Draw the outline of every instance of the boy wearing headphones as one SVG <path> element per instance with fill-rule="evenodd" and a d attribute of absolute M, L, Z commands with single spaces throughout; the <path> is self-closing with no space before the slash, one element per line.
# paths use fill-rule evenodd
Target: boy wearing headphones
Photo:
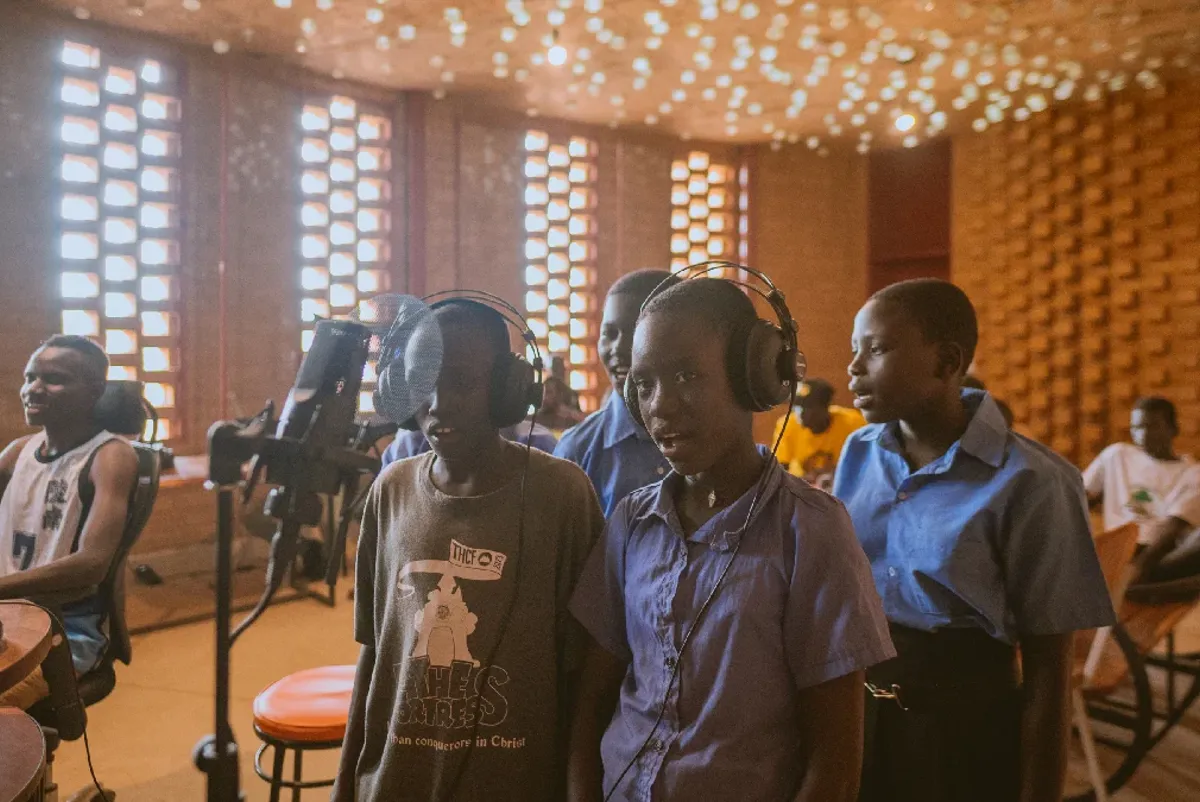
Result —
<path fill-rule="evenodd" d="M 554 454 L 579 465 L 593 482 L 605 515 L 609 516 L 618 502 L 633 490 L 658 481 L 666 474 L 669 464 L 645 430 L 634 421 L 622 398 L 624 383 L 630 369 L 634 330 L 641 306 L 652 292 L 661 285 L 671 286 L 678 281 L 666 270 L 644 269 L 624 275 L 613 284 L 606 296 L 598 341 L 598 352 L 610 379 L 613 388 L 602 408 L 563 434 Z"/>
<path fill-rule="evenodd" d="M 891 285 L 875 294 L 855 317 L 849 377 L 856 404 L 870 424 L 849 437 L 836 473 L 833 491 L 847 506 L 882 597 L 898 657 L 867 671 L 874 699 L 869 699 L 864 802 L 1058 802 L 1061 798 L 1069 719 L 1072 632 L 1112 624 L 1113 612 L 1091 538 L 1080 472 L 1047 448 L 1010 431 L 992 397 L 981 391 L 960 388 L 977 346 L 977 315 L 963 290 L 946 281 L 919 279 Z"/>
<path fill-rule="evenodd" d="M 880 602 L 845 512 L 833 497 L 790 475 L 754 442 L 751 411 L 766 406 L 754 390 L 769 386 L 776 395 L 786 377 L 777 330 L 766 338 L 751 302 L 737 286 L 722 280 L 690 279 L 651 298 L 637 323 L 626 397 L 673 469 L 660 483 L 636 490 L 618 504 L 582 575 L 570 609 L 594 638 L 586 659 L 570 752 L 568 800 L 704 800 L 708 802 L 849 802 L 855 798 L 860 771 L 864 668 L 893 655 Z"/>
<path fill-rule="evenodd" d="M 342 802 L 552 802 L 561 797 L 569 704 L 581 660 L 583 636 L 567 612 L 569 594 L 604 518 L 586 476 L 574 465 L 503 439 L 501 429 L 522 419 L 536 396 L 532 382 L 501 374 L 529 370 L 510 350 L 506 321 L 493 308 L 473 300 L 453 299 L 434 305 L 432 318 L 407 346 L 412 355 L 436 324 L 443 340 L 443 360 L 434 395 L 414 416 L 432 451 L 388 465 L 374 484 L 366 501 L 357 557 L 355 593 L 355 637 L 362 645 L 341 761 L 332 799 Z"/>

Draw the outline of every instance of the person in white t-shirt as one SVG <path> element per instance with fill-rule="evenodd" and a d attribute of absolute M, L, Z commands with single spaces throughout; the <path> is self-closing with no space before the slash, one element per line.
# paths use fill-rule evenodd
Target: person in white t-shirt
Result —
<path fill-rule="evenodd" d="M 1136 402 L 1131 413 L 1130 431 L 1134 443 L 1115 443 L 1103 450 L 1083 473 L 1084 481 L 1091 506 L 1102 505 L 1105 530 L 1129 523 L 1139 525 L 1138 581 L 1162 581 L 1200 573 L 1200 465 L 1189 456 L 1175 453 L 1173 442 L 1178 433 L 1175 406 L 1162 397 L 1143 397 Z"/>

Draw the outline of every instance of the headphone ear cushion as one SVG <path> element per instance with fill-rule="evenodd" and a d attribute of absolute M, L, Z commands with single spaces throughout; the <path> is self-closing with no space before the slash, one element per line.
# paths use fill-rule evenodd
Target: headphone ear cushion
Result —
<path fill-rule="evenodd" d="M 520 423 L 526 416 L 530 405 L 536 395 L 540 404 L 540 385 L 535 380 L 535 370 L 525 359 L 514 353 L 507 352 L 497 356 L 492 371 L 492 385 L 490 389 L 489 404 L 490 415 L 493 425 L 502 428 Z"/>
<path fill-rule="evenodd" d="M 645 425 L 641 413 L 638 399 L 636 386 L 627 374 L 622 386 L 622 394 L 623 400 L 627 409 L 634 420 L 639 427 L 644 429 Z"/>
<path fill-rule="evenodd" d="M 726 352 L 726 369 L 727 377 L 736 401 L 741 408 L 752 409 L 752 403 L 748 390 L 746 379 L 748 368 L 748 364 L 746 360 L 749 329 L 738 325 L 730 334 Z"/>
<path fill-rule="evenodd" d="M 785 363 L 789 362 L 789 353 L 784 336 L 779 327 L 760 318 L 750 328 L 746 335 L 744 355 L 745 371 L 743 375 L 750 409 L 756 412 L 766 411 L 786 401 L 790 394 L 790 382 L 794 380 L 792 367 Z"/>

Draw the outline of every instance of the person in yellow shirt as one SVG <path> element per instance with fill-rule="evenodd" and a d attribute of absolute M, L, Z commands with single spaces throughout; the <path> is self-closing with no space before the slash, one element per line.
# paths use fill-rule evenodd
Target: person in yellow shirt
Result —
<path fill-rule="evenodd" d="M 866 424 L 862 415 L 855 409 L 832 405 L 834 393 L 833 386 L 823 379 L 810 379 L 800 384 L 797 393 L 797 402 L 778 448 L 777 457 L 789 472 L 822 489 L 830 490 L 835 469 L 845 441 L 852 432 Z M 774 438 L 778 439 L 786 416 L 780 418 L 775 425 Z"/>

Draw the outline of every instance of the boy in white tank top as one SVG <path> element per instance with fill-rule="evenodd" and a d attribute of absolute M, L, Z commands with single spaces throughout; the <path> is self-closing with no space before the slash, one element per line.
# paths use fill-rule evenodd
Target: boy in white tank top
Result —
<path fill-rule="evenodd" d="M 39 433 L 19 438 L 0 452 L 0 599 L 29 598 L 51 602 L 61 609 L 76 672 L 80 675 L 95 668 L 107 645 L 105 613 L 94 592 L 106 576 L 124 529 L 130 496 L 136 480 L 137 460 L 130 444 L 106 430 L 94 419 L 93 410 L 104 390 L 109 361 L 100 346 L 85 338 L 59 334 L 46 341 L 30 358 L 20 392 L 26 424 L 42 428 Z M 0 698 L 0 703 L 27 707 L 49 692 L 39 672 Z"/>

